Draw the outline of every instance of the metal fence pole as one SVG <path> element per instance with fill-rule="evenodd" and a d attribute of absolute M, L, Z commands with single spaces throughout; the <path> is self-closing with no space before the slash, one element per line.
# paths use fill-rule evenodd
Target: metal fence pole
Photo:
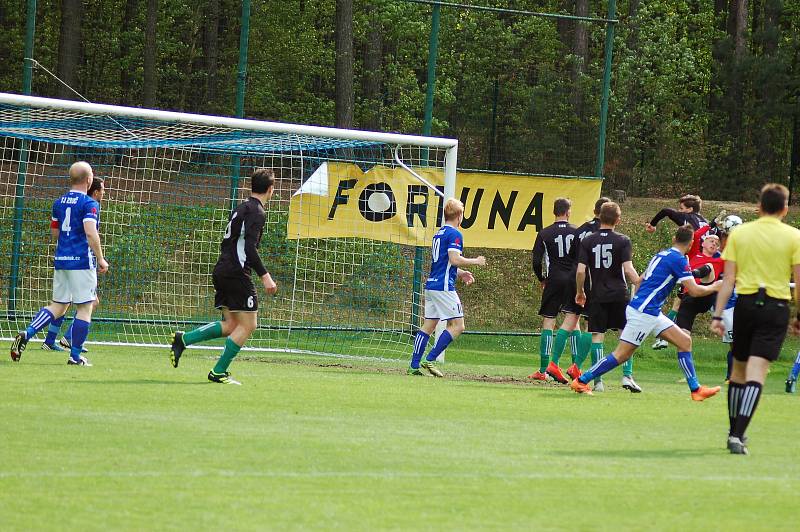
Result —
<path fill-rule="evenodd" d="M 12 259 L 8 291 L 8 318 L 12 320 L 16 313 L 16 291 L 19 273 L 22 245 L 22 228 L 24 212 L 24 198 L 27 167 L 29 152 L 29 141 L 23 140 L 21 144 L 20 155 L 17 176 L 17 183 L 15 195 L 13 231 Z M 27 0 L 27 12 L 25 46 L 23 62 L 23 94 L 30 95 L 32 90 L 32 72 L 33 66 L 32 62 L 36 19 L 36 0 Z"/>
<path fill-rule="evenodd" d="M 244 118 L 244 103 L 246 88 L 247 66 L 249 38 L 251 4 L 250 0 L 243 0 L 242 5 L 240 39 L 239 58 L 237 77 L 236 102 L 236 117 L 240 118 Z M 233 169 L 230 194 L 231 208 L 235 206 L 238 192 L 240 176 L 240 156 L 234 154 L 233 159 Z"/>
<path fill-rule="evenodd" d="M 432 120 L 437 57 L 438 53 L 438 42 L 441 6 L 435 4 L 432 9 L 431 24 L 431 30 L 429 38 L 427 85 L 424 116 L 423 135 L 430 136 L 432 131 Z M 420 308 L 421 304 L 419 295 L 421 290 L 422 276 L 424 264 L 424 248 L 418 245 L 415 249 L 413 268 L 412 301 L 412 320 L 411 327 L 412 331 L 416 329 L 418 325 L 415 318 L 421 315 Z"/>
<path fill-rule="evenodd" d="M 608 19 L 606 23 L 606 35 L 604 55 L 605 62 L 602 89 L 599 130 L 595 174 L 598 178 L 602 178 L 604 166 L 608 107 L 611 77 L 612 59 L 616 19 L 616 0 L 609 0 L 608 11 Z"/>

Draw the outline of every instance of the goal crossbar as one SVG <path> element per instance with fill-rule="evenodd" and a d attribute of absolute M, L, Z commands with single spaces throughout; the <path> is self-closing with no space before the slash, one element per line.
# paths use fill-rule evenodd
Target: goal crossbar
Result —
<path fill-rule="evenodd" d="M 102 104 L 0 93 L 0 104 L 72 111 L 103 116 L 127 117 L 166 122 L 194 124 L 208 126 L 283 134 L 315 136 L 339 139 L 402 145 L 413 145 L 438 148 L 457 148 L 458 141 L 454 139 L 334 128 L 318 126 L 301 125 L 239 118 L 212 116 Z"/>

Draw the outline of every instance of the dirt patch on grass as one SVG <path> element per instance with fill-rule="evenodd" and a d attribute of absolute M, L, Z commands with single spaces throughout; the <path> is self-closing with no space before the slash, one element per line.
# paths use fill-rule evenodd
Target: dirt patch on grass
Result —
<path fill-rule="evenodd" d="M 388 364 L 382 365 L 375 365 L 367 363 L 361 364 L 355 364 L 339 362 L 320 362 L 274 357 L 261 357 L 260 356 L 237 356 L 238 360 L 280 365 L 295 365 L 353 372 L 406 376 L 406 368 Z M 530 380 L 522 374 L 518 376 L 514 375 L 495 375 L 454 372 L 442 367 L 446 380 L 466 381 L 508 385 L 553 388 L 564 388 L 565 386 L 552 381 L 546 382 Z M 435 378 L 431 376 L 417 378 Z"/>

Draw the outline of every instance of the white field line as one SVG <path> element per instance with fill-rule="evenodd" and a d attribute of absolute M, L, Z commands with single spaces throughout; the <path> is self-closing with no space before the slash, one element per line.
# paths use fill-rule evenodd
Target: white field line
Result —
<path fill-rule="evenodd" d="M 789 474 L 783 476 L 765 475 L 747 476 L 731 474 L 705 475 L 677 474 L 658 475 L 639 472 L 632 474 L 616 472 L 607 474 L 563 471 L 544 472 L 494 473 L 471 473 L 368 471 L 359 472 L 347 471 L 254 471 L 218 470 L 195 470 L 179 472 L 151 471 L 104 471 L 98 472 L 76 471 L 60 471 L 22 472 L 0 471 L 0 478 L 17 479 L 53 478 L 227 478 L 317 479 L 322 478 L 355 478 L 385 480 L 420 479 L 447 479 L 479 480 L 484 479 L 507 480 L 571 479 L 619 480 L 633 481 L 646 480 L 661 481 L 666 480 L 677 481 L 736 482 L 744 480 L 767 482 L 797 483 L 797 478 Z"/>

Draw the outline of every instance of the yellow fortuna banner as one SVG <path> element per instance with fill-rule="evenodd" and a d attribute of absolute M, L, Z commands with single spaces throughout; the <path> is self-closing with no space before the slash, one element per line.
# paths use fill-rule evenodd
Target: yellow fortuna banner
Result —
<path fill-rule="evenodd" d="M 442 218 L 443 199 L 405 169 L 376 166 L 364 173 L 356 164 L 324 162 L 291 198 L 287 236 L 291 239 L 346 237 L 364 238 L 410 245 L 428 245 Z M 594 179 L 549 178 L 503 174 L 458 172 L 455 196 L 466 205 L 461 229 L 468 247 L 523 249 L 532 249 L 538 231 L 553 222 L 553 201 L 562 196 L 573 201 L 571 221 L 577 225 L 592 218 L 594 203 L 599 196 L 602 181 Z M 436 169 L 415 170 L 419 175 L 443 191 L 444 173 Z"/>

